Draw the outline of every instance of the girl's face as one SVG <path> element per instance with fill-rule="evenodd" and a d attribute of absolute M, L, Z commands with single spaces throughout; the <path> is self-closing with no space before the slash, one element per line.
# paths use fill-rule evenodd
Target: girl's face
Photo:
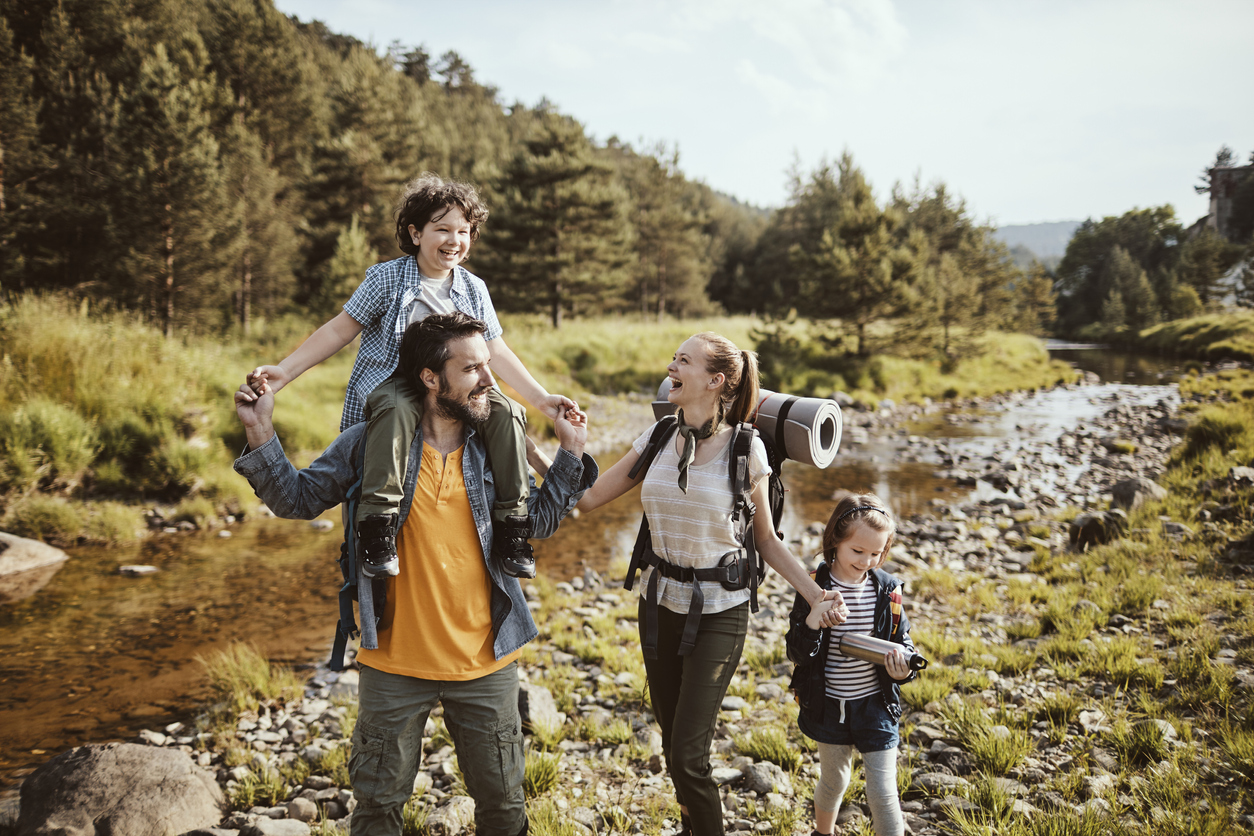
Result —
<path fill-rule="evenodd" d="M 453 268 L 468 256 L 471 240 L 471 226 L 458 206 L 452 206 L 427 222 L 420 231 L 411 223 L 409 229 L 412 239 L 419 248 L 417 262 L 421 273 L 428 278 L 439 279 L 447 278 Z"/>
<path fill-rule="evenodd" d="M 877 530 L 862 522 L 857 522 L 849 530 L 846 539 L 837 545 L 834 558 L 831 563 L 831 574 L 838 580 L 845 583 L 854 584 L 861 582 L 869 570 L 877 567 L 882 563 L 890 532 Z"/>

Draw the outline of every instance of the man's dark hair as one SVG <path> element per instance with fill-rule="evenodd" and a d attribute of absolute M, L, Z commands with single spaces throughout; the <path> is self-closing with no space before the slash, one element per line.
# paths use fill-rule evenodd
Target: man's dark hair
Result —
<path fill-rule="evenodd" d="M 480 228 L 490 214 L 472 185 L 455 181 L 446 181 L 429 172 L 408 183 L 398 202 L 396 212 L 396 237 L 401 250 L 408 255 L 416 255 L 419 250 L 407 228 L 412 224 L 420 232 L 430 220 L 441 218 L 453 207 L 460 208 L 470 226 L 470 236 L 473 243 L 479 236 Z"/>
<path fill-rule="evenodd" d="M 449 342 L 477 334 L 486 334 L 487 324 L 460 311 L 449 313 L 433 314 L 408 326 L 402 338 L 399 353 L 399 368 L 420 395 L 425 395 L 426 390 L 421 378 L 421 371 L 427 368 L 440 375 L 451 354 Z"/>

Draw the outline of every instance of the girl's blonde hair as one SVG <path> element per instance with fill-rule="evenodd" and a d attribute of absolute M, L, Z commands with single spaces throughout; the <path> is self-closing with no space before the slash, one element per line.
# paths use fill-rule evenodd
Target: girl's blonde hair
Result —
<path fill-rule="evenodd" d="M 728 339 L 716 333 L 707 331 L 693 335 L 692 339 L 700 340 L 705 346 L 707 352 L 706 369 L 713 374 L 724 374 L 725 382 L 719 393 L 719 417 L 731 423 L 740 423 L 750 420 L 757 406 L 759 393 L 757 357 L 755 353 L 739 349 Z"/>
<path fill-rule="evenodd" d="M 835 496 L 837 503 L 826 526 L 822 540 L 824 558 L 830 567 L 835 558 L 837 546 L 850 537 L 855 526 L 863 523 L 878 532 L 886 532 L 888 536 L 878 566 L 882 566 L 887 559 L 897 529 L 896 522 L 887 506 L 875 494 L 838 491 Z"/>

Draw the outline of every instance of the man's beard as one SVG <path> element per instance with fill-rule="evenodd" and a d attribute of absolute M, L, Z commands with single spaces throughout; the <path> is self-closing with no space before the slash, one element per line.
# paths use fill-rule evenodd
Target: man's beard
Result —
<path fill-rule="evenodd" d="M 436 396 L 436 409 L 447 418 L 473 424 L 480 424 L 486 421 L 490 412 L 490 403 L 485 399 L 480 401 L 469 399 L 459 401 L 449 396 L 450 388 L 445 377 L 441 374 L 440 387 Z M 486 391 L 486 387 L 482 389 L 472 390 L 471 394 L 476 395 Z"/>

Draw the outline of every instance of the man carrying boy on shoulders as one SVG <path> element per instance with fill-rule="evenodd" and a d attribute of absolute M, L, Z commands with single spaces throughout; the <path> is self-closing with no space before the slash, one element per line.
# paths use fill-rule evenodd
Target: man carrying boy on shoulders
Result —
<path fill-rule="evenodd" d="M 378 631 L 378 649 L 360 649 L 359 711 L 349 769 L 358 805 L 352 816 L 352 836 L 400 836 L 402 811 L 422 759 L 422 735 L 429 712 L 441 702 L 469 793 L 476 803 L 476 832 L 482 836 L 519 836 L 528 830 L 522 785 L 524 769 L 516 661 L 520 648 L 538 633 L 519 584 L 491 560 L 493 483 L 484 447 L 474 427 L 487 416 L 487 391 L 493 386 L 483 322 L 458 312 L 430 316 L 408 328 L 401 345 L 400 370 L 424 401 L 422 420 L 410 450 L 396 548 L 410 569 L 391 579 Z M 245 428 L 249 448 L 234 465 L 278 517 L 310 519 L 342 502 L 358 475 L 363 423 L 347 428 L 309 468 L 298 471 L 287 459 L 272 428 L 274 394 L 266 387 L 259 395 L 245 384 L 236 395 L 237 413 Z M 535 537 L 548 537 L 598 476 L 597 464 L 583 452 L 587 432 L 586 417 L 576 409 L 558 415 L 555 426 L 560 446 L 541 488 L 532 490 L 528 502 Z M 415 502 L 422 511 L 408 513 Z"/>

